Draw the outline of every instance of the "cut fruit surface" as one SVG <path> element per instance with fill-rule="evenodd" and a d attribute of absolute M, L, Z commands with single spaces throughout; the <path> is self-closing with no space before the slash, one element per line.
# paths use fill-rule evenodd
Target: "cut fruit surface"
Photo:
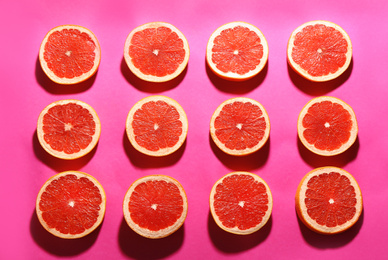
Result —
<path fill-rule="evenodd" d="M 238 97 L 224 101 L 214 112 L 210 122 L 210 133 L 213 140 L 218 147 L 223 151 L 231 155 L 241 156 L 253 153 L 260 149 L 268 140 L 270 132 L 270 124 L 268 114 L 262 105 L 258 102 L 252 99 L 244 97 Z"/>
<path fill-rule="evenodd" d="M 96 112 L 91 106 L 84 102 L 78 100 L 69 99 L 56 101 L 47 106 L 39 115 L 37 126 L 37 133 L 38 139 L 41 145 L 47 152 L 55 157 L 63 159 L 75 159 L 83 156 L 89 153 L 97 144 L 101 133 L 101 124 Z"/>
<path fill-rule="evenodd" d="M 186 139 L 188 128 L 188 123 L 186 115 L 183 109 L 178 102 L 168 97 L 155 95 L 143 98 L 134 105 L 129 112 L 126 123 L 126 132 L 129 140 L 136 150 L 145 154 L 153 156 L 163 156 L 171 154 L 180 148 Z"/>
<path fill-rule="evenodd" d="M 304 146 L 311 151 L 317 154 L 325 156 L 330 156 L 339 154 L 351 147 L 356 140 L 358 132 L 358 126 L 355 114 L 352 108 L 346 103 L 338 98 L 326 96 L 322 96 L 310 100 L 304 107 L 300 113 L 298 119 L 298 136 Z"/>
<path fill-rule="evenodd" d="M 206 59 L 209 66 L 214 73 L 223 78 L 230 80 L 246 80 L 255 76 L 263 69 L 267 62 L 268 58 L 268 44 L 263 34 L 258 28 L 251 24 L 244 22 L 232 22 L 223 25 L 213 32 L 208 41 L 206 53 Z"/>
<path fill-rule="evenodd" d="M 362 195 L 359 186 L 353 176 L 343 169 L 335 167 L 321 167 L 313 170 L 304 176 L 297 189 L 296 198 L 296 210 L 299 217 L 304 224 L 313 231 L 324 234 L 334 234 L 342 232 L 348 229 L 356 223 L 361 214 L 363 206 Z"/>
<path fill-rule="evenodd" d="M 210 194 L 210 211 L 217 225 L 222 229 L 228 232 L 236 234 L 245 235 L 250 234 L 257 231 L 265 225 L 269 219 L 271 215 L 273 203 L 271 192 L 266 182 L 257 175 L 247 172 L 232 172 L 219 179 L 214 185 Z"/>
<path fill-rule="evenodd" d="M 319 82 L 331 80 L 336 78 L 346 71 L 350 64 L 352 57 L 352 44 L 348 35 L 341 27 L 334 23 L 326 21 L 319 20 L 307 22 L 293 31 L 288 42 L 287 53 L 288 62 L 293 69 L 302 76 L 309 80 Z"/>
<path fill-rule="evenodd" d="M 92 176 L 82 172 L 74 171 L 66 171 L 56 175 L 47 180 L 40 190 L 37 197 L 36 204 L 36 211 L 39 221 L 46 230 L 57 237 L 68 239 L 73 239 L 83 237 L 95 230 L 101 223 L 104 217 L 106 206 L 106 198 L 104 190 L 100 183 Z"/>
<path fill-rule="evenodd" d="M 152 82 L 163 82 L 171 80 L 181 74 L 186 67 L 189 59 L 190 52 L 188 43 L 183 33 L 174 26 L 168 23 L 162 22 L 152 22 L 140 26 L 131 31 L 126 40 L 124 48 L 124 56 L 126 63 L 131 71 L 138 77 L 144 80 Z"/>
<path fill-rule="evenodd" d="M 76 25 L 61 25 L 50 30 L 41 43 L 39 54 L 39 58 L 41 66 L 45 74 L 53 81 L 59 84 L 75 84 L 86 80 L 95 74 L 99 66 L 101 57 L 101 51 L 99 43 L 96 37 L 89 29 Z"/>
<path fill-rule="evenodd" d="M 125 195 L 123 203 L 123 211 L 125 220 L 131 229 L 142 236 L 153 239 L 162 238 L 170 235 L 179 229 L 183 224 L 186 218 L 188 205 L 186 195 L 182 186 L 178 181 L 171 177 L 163 175 L 150 175 L 136 180 L 130 187 Z"/>

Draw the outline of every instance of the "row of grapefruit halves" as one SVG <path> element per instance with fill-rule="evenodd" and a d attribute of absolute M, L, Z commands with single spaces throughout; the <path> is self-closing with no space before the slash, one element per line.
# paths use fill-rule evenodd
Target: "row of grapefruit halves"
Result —
<path fill-rule="evenodd" d="M 61 238 L 69 239 L 80 238 L 90 233 L 100 225 L 105 215 L 106 203 L 106 197 L 103 187 L 95 178 L 88 174 L 76 171 L 66 171 L 53 176 L 43 185 L 38 194 L 36 202 L 36 212 L 39 220 L 43 227 L 52 234 Z M 322 234 L 334 234 L 342 232 L 353 226 L 360 217 L 363 206 L 361 190 L 353 176 L 345 170 L 335 167 L 321 167 L 313 170 L 305 175 L 298 186 L 295 198 L 296 212 L 301 221 L 310 229 Z M 164 175 L 149 175 L 136 180 L 128 189 L 123 200 L 123 212 L 124 218 L 131 229 L 142 236 L 155 239 L 169 236 L 182 226 L 187 216 L 188 204 L 186 193 L 181 184 L 174 178 Z M 273 198 L 269 187 L 265 181 L 255 174 L 247 172 L 233 172 L 224 176 L 214 183 L 210 193 L 210 211 L 216 224 L 222 229 L 228 232 L 240 235 L 246 235 L 256 232 L 262 228 L 271 217 L 273 205 Z"/>
<path fill-rule="evenodd" d="M 287 58 L 291 67 L 302 76 L 312 81 L 327 81 L 338 77 L 348 68 L 352 57 L 352 44 L 348 35 L 339 25 L 328 21 L 318 20 L 304 23 L 293 31 L 289 39 L 287 49 Z M 173 25 L 163 22 L 152 22 L 140 26 L 131 31 L 124 44 L 124 58 L 129 68 L 135 75 L 143 80 L 153 82 L 163 82 L 174 79 L 186 68 L 190 53 L 188 42 L 185 36 Z M 83 81 L 93 76 L 99 67 L 101 56 L 101 49 L 97 38 L 89 29 L 76 25 L 61 25 L 50 30 L 44 38 L 39 51 L 39 58 L 42 69 L 49 78 L 58 84 L 75 84 Z M 213 72 L 223 78 L 230 80 L 246 80 L 255 76 L 265 67 L 268 59 L 268 43 L 262 32 L 254 25 L 244 22 L 231 22 L 220 27 L 211 34 L 206 49 L 206 60 Z"/>

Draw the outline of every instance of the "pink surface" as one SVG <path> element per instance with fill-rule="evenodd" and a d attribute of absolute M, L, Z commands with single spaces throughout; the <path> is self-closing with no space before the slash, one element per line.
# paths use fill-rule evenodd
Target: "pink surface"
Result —
<path fill-rule="evenodd" d="M 173 1 L 86 1 L 2 1 L 0 5 L 1 39 L 1 147 L 0 201 L 2 208 L 0 227 L 0 259 L 53 259 L 57 258 L 92 259 L 201 259 L 237 258 L 245 259 L 386 259 L 386 244 L 388 236 L 387 184 L 387 139 L 388 84 L 387 75 L 388 6 L 384 0 L 352 1 L 341 0 L 325 1 L 247 1 L 203 0 Z M 95 176 L 104 187 L 107 195 L 107 209 L 104 222 L 99 229 L 83 239 L 68 241 L 53 237 L 41 227 L 35 214 L 35 199 L 40 188 L 49 177 L 64 170 L 80 170 Z M 299 222 L 294 209 L 294 196 L 298 183 L 305 174 L 314 168 L 327 165 L 339 166 L 353 174 L 362 189 L 365 207 L 360 220 L 351 230 L 335 236 L 321 236 L 310 231 Z M 123 196 L 131 183 L 138 178 L 149 174 L 167 174 L 179 180 L 187 192 L 189 209 L 185 225 L 172 236 L 161 240 L 148 240 L 132 232 L 123 220 L 122 211 Z M 315 84 L 303 80 L 287 66 L 286 49 L 288 38 L 294 28 L 305 22 L 318 19 L 325 19 L 341 25 L 351 37 L 354 51 L 351 66 L 341 78 L 325 84 Z M 265 227 L 254 235 L 244 237 L 227 234 L 216 226 L 209 213 L 208 198 L 213 183 L 223 175 L 236 170 L 246 170 L 257 174 L 266 180 L 272 191 L 274 202 L 272 217 Z M 185 34 L 189 42 L 191 53 L 188 67 L 178 79 L 168 83 L 157 85 L 143 82 L 130 73 L 123 59 L 123 46 L 127 35 L 136 26 L 153 21 L 165 21 L 174 24 Z M 102 132 L 98 147 L 89 155 L 76 161 L 64 161 L 51 157 L 40 147 L 36 135 L 36 121 L 41 110 L 52 101 L 73 97 L 85 101 L 94 107 L 102 121 Z M 125 134 L 125 122 L 128 111 L 137 100 L 152 94 L 162 94 L 176 99 L 186 111 L 189 121 L 189 133 L 184 147 L 174 154 L 165 158 L 151 158 L 140 154 L 130 145 Z M 82 25 L 92 30 L 99 39 L 102 50 L 102 59 L 97 75 L 87 82 L 75 87 L 57 86 L 43 74 L 38 61 L 38 50 L 43 37 L 52 27 L 69 23 Z M 260 75 L 246 82 L 236 83 L 221 80 L 210 71 L 205 62 L 205 49 L 210 34 L 223 23 L 241 20 L 257 25 L 266 36 L 269 46 L 269 63 Z M 349 151 L 333 158 L 321 158 L 304 149 L 297 138 L 296 123 L 299 112 L 307 101 L 319 95 L 330 95 L 343 99 L 354 108 L 359 124 L 358 140 Z M 237 96 L 251 97 L 262 103 L 269 113 L 272 128 L 269 142 L 261 151 L 248 157 L 236 158 L 224 155 L 209 138 L 209 123 L 212 113 L 222 101 Z"/>

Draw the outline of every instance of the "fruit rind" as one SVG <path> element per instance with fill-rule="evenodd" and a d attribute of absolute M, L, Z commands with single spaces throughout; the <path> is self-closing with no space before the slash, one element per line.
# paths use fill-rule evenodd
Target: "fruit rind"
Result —
<path fill-rule="evenodd" d="M 262 178 L 255 174 L 248 172 L 236 171 L 238 172 L 232 172 L 225 175 L 216 182 L 211 189 L 209 201 L 210 209 L 211 214 L 215 222 L 219 227 L 225 231 L 233 234 L 242 235 L 248 235 L 253 233 L 259 230 L 267 223 L 271 216 L 272 212 L 273 204 L 273 200 L 271 191 L 268 185 Z M 214 205 L 214 197 L 216 193 L 216 188 L 218 184 L 222 183 L 225 178 L 234 175 L 248 175 L 252 177 L 257 181 L 263 184 L 266 188 L 267 193 L 268 197 L 268 209 L 265 214 L 263 218 L 261 223 L 254 227 L 246 230 L 242 230 L 236 227 L 230 228 L 224 226 L 215 212 Z"/>
<path fill-rule="evenodd" d="M 354 177 L 348 172 L 340 168 L 332 166 L 327 166 L 314 169 L 309 172 L 303 177 L 298 186 L 295 197 L 295 204 L 296 212 L 299 218 L 302 222 L 307 227 L 311 230 L 316 232 L 320 234 L 329 235 L 341 233 L 347 230 L 353 226 L 357 222 L 361 215 L 363 207 L 363 199 L 360 187 Z M 356 204 L 356 212 L 354 218 L 339 226 L 334 227 L 330 228 L 331 227 L 324 226 L 317 224 L 315 220 L 310 217 L 307 213 L 307 209 L 304 205 L 305 194 L 307 188 L 307 184 L 311 177 L 316 176 L 323 173 L 329 173 L 332 172 L 337 172 L 341 174 L 346 176 L 350 181 L 355 190 L 357 202 L 361 202 Z"/>
<path fill-rule="evenodd" d="M 81 238 L 89 234 L 99 227 L 103 220 L 105 215 L 106 207 L 106 195 L 102 185 L 98 181 L 96 178 L 86 173 L 78 171 L 65 171 L 50 177 L 44 184 L 41 188 L 37 196 L 36 203 L 36 213 L 39 221 L 45 230 L 57 237 L 65 239 L 74 239 Z M 99 216 L 98 216 L 97 220 L 93 226 L 82 233 L 73 235 L 71 234 L 64 234 L 58 231 L 54 228 L 50 228 L 44 220 L 43 221 L 42 213 L 39 209 L 39 205 L 40 199 L 42 195 L 45 191 L 46 187 L 51 184 L 51 182 L 63 176 L 69 175 L 69 174 L 77 176 L 79 180 L 79 178 L 85 177 L 89 180 L 93 182 L 95 186 L 99 189 L 101 196 L 102 202 L 100 206 Z"/>
<path fill-rule="evenodd" d="M 179 181 L 169 176 L 163 175 L 151 175 L 142 177 L 133 182 L 127 191 L 124 197 L 123 204 L 123 210 L 124 218 L 129 227 L 135 232 L 140 235 L 147 238 L 154 239 L 158 239 L 166 237 L 172 234 L 178 230 L 184 223 L 187 216 L 188 209 L 188 205 L 187 198 L 185 191 Z M 183 200 L 183 209 L 182 214 L 178 220 L 171 226 L 161 230 L 157 231 L 153 231 L 146 229 L 140 227 L 139 225 L 132 221 L 129 210 L 128 205 L 129 207 L 130 196 L 136 187 L 140 184 L 147 181 L 164 181 L 175 184 L 179 188 L 180 194 Z"/>
<path fill-rule="evenodd" d="M 101 132 L 101 125 L 100 120 L 95 110 L 88 104 L 82 101 L 74 99 L 66 99 L 64 100 L 60 100 L 53 102 L 45 107 L 40 114 L 38 118 L 37 127 L 37 132 L 38 140 L 43 149 L 51 155 L 57 158 L 69 160 L 77 159 L 87 154 L 93 150 L 97 144 L 99 140 Z M 51 146 L 44 140 L 43 123 L 43 118 L 49 109 L 57 105 L 64 105 L 69 103 L 74 103 L 81 106 L 89 111 L 93 117 L 95 124 L 95 133 L 92 138 L 91 142 L 86 149 L 81 149 L 79 152 L 71 154 L 66 154 L 65 152 L 57 151 L 51 148 Z"/>

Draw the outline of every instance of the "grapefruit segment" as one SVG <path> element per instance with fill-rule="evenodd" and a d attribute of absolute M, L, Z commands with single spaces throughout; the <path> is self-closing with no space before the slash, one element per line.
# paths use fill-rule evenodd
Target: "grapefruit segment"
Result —
<path fill-rule="evenodd" d="M 131 229 L 140 235 L 145 237 L 154 239 L 166 237 L 178 230 L 183 224 L 187 215 L 187 198 L 184 190 L 182 186 L 178 181 L 171 177 L 163 175 L 150 175 L 136 180 L 129 188 L 124 198 L 123 205 L 124 218 Z"/>

